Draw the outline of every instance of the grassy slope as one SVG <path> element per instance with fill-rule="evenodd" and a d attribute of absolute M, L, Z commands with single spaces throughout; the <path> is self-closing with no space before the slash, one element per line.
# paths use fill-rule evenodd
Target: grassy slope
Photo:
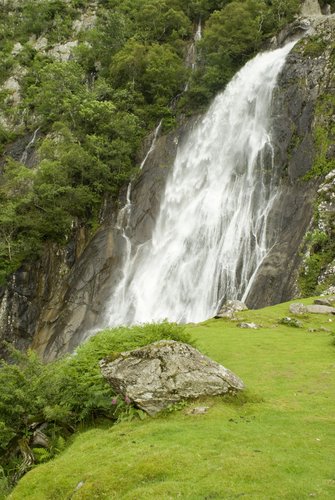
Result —
<path fill-rule="evenodd" d="M 213 320 L 189 327 L 200 349 L 238 374 L 248 386 L 247 402 L 229 403 L 220 398 L 203 401 L 211 408 L 207 414 L 201 416 L 187 415 L 187 409 L 153 419 L 124 423 L 108 428 L 98 428 L 79 434 L 72 445 L 56 459 L 33 470 L 22 479 L 10 497 L 14 499 L 83 499 L 106 498 L 150 499 L 159 498 L 222 499 L 237 498 L 272 499 L 335 498 L 335 472 L 333 458 L 335 446 L 334 405 L 335 383 L 335 348 L 332 344 L 332 337 L 326 331 L 308 332 L 309 328 L 335 328 L 327 316 L 313 315 L 303 318 L 304 328 L 300 329 L 276 325 L 276 320 L 288 314 L 288 304 L 284 304 L 259 311 L 240 312 L 241 317 L 261 323 L 264 327 L 258 331 L 240 329 L 233 323 L 222 320 Z M 77 485 L 82 482 L 82 486 L 76 490 Z"/>

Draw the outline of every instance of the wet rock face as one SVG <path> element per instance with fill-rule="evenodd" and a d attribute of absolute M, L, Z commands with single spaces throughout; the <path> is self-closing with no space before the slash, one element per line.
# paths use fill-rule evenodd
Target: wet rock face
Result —
<path fill-rule="evenodd" d="M 326 91 L 331 91 L 334 84 L 330 61 L 332 49 L 331 42 L 335 33 L 335 16 L 318 18 L 314 23 L 310 22 L 309 30 L 311 35 L 307 37 L 297 44 L 288 57 L 284 70 L 281 75 L 278 83 L 278 87 L 274 94 L 274 112 L 273 135 L 278 173 L 283 177 L 287 176 L 290 181 L 294 182 L 306 174 L 311 169 L 315 155 L 314 135 L 313 135 L 315 111 L 317 101 Z M 311 39 L 318 39 L 318 43 L 322 50 L 311 54 L 305 52 L 305 48 Z"/>
<path fill-rule="evenodd" d="M 11 277 L 6 286 L 0 286 L 0 358 L 5 356 L 6 350 L 3 345 L 3 341 L 9 342 L 17 348 L 22 350 L 32 346 L 41 339 L 36 334 L 44 328 L 47 322 L 51 325 L 57 324 L 61 316 L 60 312 L 66 305 L 66 294 L 68 290 L 68 280 L 75 263 L 79 260 L 90 237 L 84 228 L 77 228 L 72 241 L 65 247 L 60 247 L 56 244 L 46 245 L 43 255 L 33 263 L 24 265 L 15 273 Z"/>
<path fill-rule="evenodd" d="M 19 349 L 25 349 L 30 347 L 35 334 L 39 319 L 50 298 L 55 290 L 61 287 L 63 278 L 67 271 L 71 258 L 70 253 L 65 249 L 60 250 L 54 245 L 46 247 L 42 258 L 31 265 L 24 266 L 17 271 L 10 279 L 7 285 L 0 288 L 0 357 L 5 356 L 5 350 L 1 341 L 7 341 Z"/>
<path fill-rule="evenodd" d="M 270 231 L 276 228 L 277 236 L 277 243 L 269 253 L 258 270 L 256 278 L 246 300 L 248 308 L 257 308 L 289 300 L 298 294 L 297 279 L 301 262 L 300 248 L 313 216 L 313 208 L 321 178 L 316 176 L 308 181 L 303 177 L 311 171 L 316 155 L 315 129 L 317 101 L 327 92 L 332 93 L 335 85 L 334 76 L 330 62 L 335 28 L 335 15 L 327 17 L 319 17 L 313 20 L 306 20 L 310 34 L 297 45 L 289 55 L 273 97 L 273 137 L 275 163 L 282 190 L 281 197 L 274 207 L 268 225 Z M 311 40 L 315 40 L 322 49 L 319 53 L 309 55 L 305 47 Z"/>
<path fill-rule="evenodd" d="M 226 368 L 205 356 L 191 346 L 180 342 L 163 340 L 134 351 L 122 353 L 119 359 L 112 362 L 103 359 L 99 364 L 103 375 L 117 393 L 129 398 L 135 405 L 145 411 L 150 415 L 154 415 L 170 405 L 186 399 L 194 399 L 203 396 L 211 396 L 237 392 L 244 389 L 244 384 L 239 378 Z"/>
<path fill-rule="evenodd" d="M 88 235 L 77 236 L 67 249 L 61 250 L 53 247 L 41 261 L 18 271 L 13 277 L 7 288 L 0 290 L 0 339 L 9 340 L 22 349 L 32 345 L 48 362 L 65 353 L 73 351 L 96 328 L 105 326 L 101 323 L 104 313 L 104 307 L 112 290 L 120 279 L 121 265 L 126 249 L 126 241 L 121 230 L 116 227 L 116 207 L 107 202 L 103 215 L 104 225 L 88 243 Z M 178 143 L 183 140 L 194 123 L 193 119 L 176 131 L 158 139 L 155 150 L 148 158 L 138 179 L 133 183 L 132 194 L 132 207 L 127 234 L 134 243 L 134 248 L 150 238 L 159 207 L 161 194 L 176 154 Z M 12 154 L 22 155 L 25 146 L 16 145 Z M 150 137 L 146 146 L 150 147 Z"/>

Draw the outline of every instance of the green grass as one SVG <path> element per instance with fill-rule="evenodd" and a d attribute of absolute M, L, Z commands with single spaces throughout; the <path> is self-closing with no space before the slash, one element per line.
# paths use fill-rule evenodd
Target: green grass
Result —
<path fill-rule="evenodd" d="M 159 417 L 93 429 L 78 434 L 73 443 L 57 458 L 32 470 L 19 483 L 9 498 L 14 499 L 52 500 L 67 499 L 172 499 L 176 498 L 199 499 L 274 499 L 335 498 L 335 467 L 334 463 L 335 431 L 334 397 L 335 391 L 335 348 L 332 335 L 321 329 L 326 328 L 333 331 L 335 322 L 329 322 L 329 316 L 309 315 L 301 318 L 304 328 L 293 328 L 277 324 L 279 319 L 289 315 L 288 303 L 256 311 L 240 312 L 240 319 L 257 322 L 263 326 L 258 330 L 240 329 L 235 321 L 211 320 L 188 328 L 201 350 L 239 375 L 247 386 L 246 394 L 233 402 L 220 398 L 211 398 L 200 402 L 211 407 L 206 415 L 187 415 L 189 408 L 200 403 L 191 403 L 186 409 Z M 84 484 L 76 490 L 78 483 Z"/>

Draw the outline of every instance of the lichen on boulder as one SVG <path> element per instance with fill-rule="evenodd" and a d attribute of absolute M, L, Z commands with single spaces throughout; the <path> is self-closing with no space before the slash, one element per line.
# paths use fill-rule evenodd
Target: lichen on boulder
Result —
<path fill-rule="evenodd" d="M 244 384 L 240 378 L 221 365 L 202 354 L 194 348 L 187 344 L 170 340 L 162 340 L 133 351 L 121 353 L 119 358 L 111 362 L 105 359 L 100 362 L 101 371 L 103 375 L 117 393 L 129 398 L 135 405 L 149 414 L 153 415 L 173 404 L 182 400 L 195 399 L 204 396 L 222 395 L 239 391 L 244 389 Z"/>

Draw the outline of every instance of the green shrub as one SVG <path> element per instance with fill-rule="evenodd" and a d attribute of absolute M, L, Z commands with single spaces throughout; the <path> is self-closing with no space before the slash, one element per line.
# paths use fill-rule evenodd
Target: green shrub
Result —
<path fill-rule="evenodd" d="M 91 423 L 98 417 L 105 417 L 115 421 L 143 415 L 126 401 L 116 395 L 100 373 L 99 360 L 112 354 L 114 358 L 122 351 L 134 349 L 159 340 L 166 339 L 177 340 L 190 343 L 190 337 L 181 326 L 164 322 L 159 324 L 151 324 L 129 328 L 118 328 L 101 332 L 79 347 L 74 354 L 49 364 L 44 365 L 32 351 L 24 354 L 12 350 L 12 362 L 2 362 L 0 372 L 0 452 L 7 471 L 18 466 L 19 441 L 24 438 L 31 442 L 36 423 L 47 423 L 44 431 L 48 436 L 52 444 L 49 450 L 35 452 L 35 461 L 45 461 L 63 448 L 63 438 L 84 423 Z"/>
<path fill-rule="evenodd" d="M 285 317 L 278 321 L 278 323 L 283 325 L 295 328 L 301 328 L 303 327 L 303 323 L 295 318 Z"/>

